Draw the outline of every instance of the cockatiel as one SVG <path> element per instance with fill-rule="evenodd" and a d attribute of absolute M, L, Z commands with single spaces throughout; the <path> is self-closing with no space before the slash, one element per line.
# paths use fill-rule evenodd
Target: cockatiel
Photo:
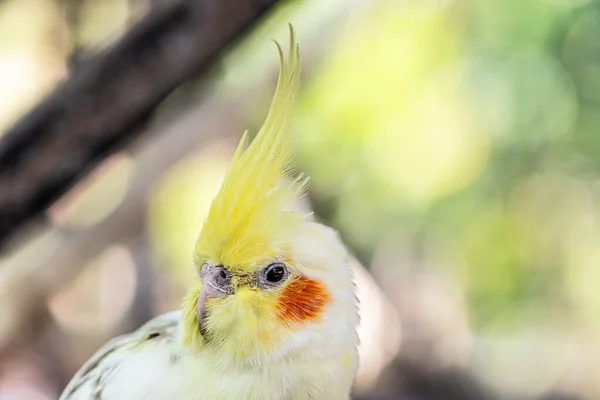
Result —
<path fill-rule="evenodd" d="M 242 138 L 221 187 L 212 204 L 196 244 L 194 258 L 199 278 L 185 299 L 182 309 L 159 316 L 131 334 L 114 339 L 97 352 L 82 368 L 68 385 L 60 399 L 145 400 L 181 399 L 186 400 L 345 400 L 349 398 L 358 364 L 356 327 L 358 323 L 357 303 L 348 255 L 337 234 L 331 229 L 294 210 L 307 185 L 306 178 L 290 179 L 292 147 L 288 123 L 300 76 L 300 57 L 293 30 L 290 25 L 290 55 L 286 63 L 279 43 L 280 67 L 278 83 L 266 121 L 250 145 L 247 131 Z"/>

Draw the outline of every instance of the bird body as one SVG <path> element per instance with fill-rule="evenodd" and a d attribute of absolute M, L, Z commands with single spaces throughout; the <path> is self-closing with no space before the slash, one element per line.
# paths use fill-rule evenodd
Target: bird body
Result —
<path fill-rule="evenodd" d="M 288 126 L 288 119 L 299 82 L 300 66 L 299 51 L 291 28 L 289 63 L 285 62 L 280 46 L 280 75 L 273 101 L 264 125 L 250 145 L 246 133 L 241 141 L 219 192 L 213 202 L 195 247 L 194 258 L 199 277 L 190 290 L 181 309 L 157 317 L 133 333 L 114 339 L 97 352 L 81 369 L 66 388 L 59 400 L 163 400 L 170 399 L 193 400 L 348 400 L 358 363 L 356 326 L 358 322 L 357 306 L 348 254 L 335 231 L 294 210 L 294 206 L 307 186 L 307 178 L 290 178 L 292 149 Z"/>

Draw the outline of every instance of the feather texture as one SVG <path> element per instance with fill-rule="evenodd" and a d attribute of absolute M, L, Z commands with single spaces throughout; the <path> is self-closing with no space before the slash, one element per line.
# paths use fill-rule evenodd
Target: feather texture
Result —
<path fill-rule="evenodd" d="M 228 268 L 246 270 L 261 264 L 262 260 L 276 257 L 277 244 L 290 237 L 302 217 L 291 212 L 294 203 L 305 189 L 307 182 L 305 178 L 290 179 L 290 169 L 292 161 L 292 143 L 288 126 L 295 95 L 299 87 L 301 71 L 299 51 L 293 30 L 290 25 L 289 61 L 285 62 L 283 51 L 280 45 L 276 42 L 280 58 L 280 67 L 277 87 L 266 120 L 253 141 L 248 146 L 248 131 L 245 132 L 239 144 L 220 190 L 213 202 L 195 248 L 195 263 L 200 267 L 207 261 L 228 266 Z"/>
<path fill-rule="evenodd" d="M 180 317 L 180 311 L 173 311 L 155 318 L 150 321 L 133 333 L 117 337 L 110 341 L 95 353 L 80 369 L 66 387 L 58 400 L 80 400 L 95 399 L 100 400 L 109 398 L 110 388 L 108 384 L 113 373 L 118 373 L 126 358 L 131 359 L 132 353 L 142 354 L 150 352 L 159 355 L 157 362 L 153 364 L 146 364 L 147 369 L 137 368 L 148 371 L 153 375 L 160 376 L 166 372 L 166 367 L 170 362 L 169 354 L 173 353 L 177 346 L 173 346 Z M 127 393 L 122 393 L 124 399 Z M 166 355 L 161 357 L 160 353 Z M 149 385 L 145 387 L 151 389 Z"/>

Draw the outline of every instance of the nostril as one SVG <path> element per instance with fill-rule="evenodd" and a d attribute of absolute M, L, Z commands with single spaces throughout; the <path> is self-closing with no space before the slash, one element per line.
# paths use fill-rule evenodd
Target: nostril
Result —
<path fill-rule="evenodd" d="M 226 284 L 230 278 L 230 275 L 228 271 L 224 268 L 220 266 L 217 266 L 213 271 L 212 275 L 216 282 L 220 284 Z"/>

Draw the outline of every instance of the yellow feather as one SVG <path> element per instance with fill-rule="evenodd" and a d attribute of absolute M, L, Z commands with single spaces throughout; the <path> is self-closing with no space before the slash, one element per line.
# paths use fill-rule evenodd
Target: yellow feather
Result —
<path fill-rule="evenodd" d="M 203 344 L 203 337 L 199 334 L 198 321 L 196 310 L 198 300 L 198 296 L 202 287 L 201 282 L 198 281 L 188 293 L 183 302 L 182 321 L 182 342 L 191 350 L 200 350 Z"/>
<path fill-rule="evenodd" d="M 213 202 L 196 244 L 194 257 L 196 265 L 200 267 L 208 261 L 224 265 L 231 270 L 248 270 L 261 267 L 263 261 L 278 256 L 278 243 L 290 236 L 303 217 L 291 213 L 292 205 L 303 192 L 308 181 L 304 178 L 289 180 L 292 157 L 292 144 L 288 126 L 295 95 L 300 83 L 300 56 L 293 29 L 290 24 L 289 59 L 286 63 L 281 46 L 276 42 L 280 58 L 279 78 L 274 96 L 265 122 L 253 141 L 248 146 L 248 131 L 245 132 L 236 151 L 221 188 Z"/>

